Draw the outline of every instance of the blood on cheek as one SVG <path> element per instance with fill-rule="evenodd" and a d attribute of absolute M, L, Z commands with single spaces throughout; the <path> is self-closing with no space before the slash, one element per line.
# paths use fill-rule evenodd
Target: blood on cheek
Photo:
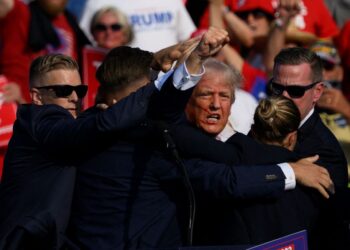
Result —
<path fill-rule="evenodd" d="M 200 113 L 199 118 L 199 122 L 202 123 L 208 124 L 207 116 L 210 114 L 211 114 L 211 112 L 209 108 L 204 108 L 200 107 L 201 112 Z"/>

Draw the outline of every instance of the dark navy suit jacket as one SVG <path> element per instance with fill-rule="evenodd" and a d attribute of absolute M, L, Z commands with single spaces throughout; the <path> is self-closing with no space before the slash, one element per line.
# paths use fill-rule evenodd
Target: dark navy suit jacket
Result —
<path fill-rule="evenodd" d="M 320 228 L 329 235 L 340 234 L 344 235 L 344 230 L 340 233 L 334 226 L 330 226 L 333 230 L 326 229 L 320 226 L 320 214 L 324 211 L 334 215 L 345 214 L 345 211 L 330 212 L 323 207 L 331 206 L 334 210 L 336 206 L 326 200 L 315 190 L 297 186 L 296 190 L 287 192 L 277 200 L 260 199 L 246 202 L 242 201 L 233 203 L 228 201 L 204 201 L 200 208 L 204 210 L 202 217 L 205 221 L 198 218 L 197 223 L 199 232 L 197 236 L 198 243 L 215 245 L 222 244 L 245 243 L 255 244 L 271 240 L 278 237 L 304 229 L 308 230 L 311 236 L 311 241 L 323 242 L 320 238 L 320 232 L 314 228 Z M 192 136 L 194 132 L 189 133 L 188 128 L 181 127 L 175 129 L 174 138 L 187 138 L 187 140 L 177 140 L 179 147 L 184 150 L 187 155 L 199 155 L 217 162 L 228 162 L 253 163 L 258 164 L 261 160 L 274 162 L 289 161 L 294 160 L 282 151 L 268 151 L 260 149 L 245 136 L 235 134 L 226 143 L 234 147 L 224 145 L 198 132 L 196 137 Z M 329 130 L 324 126 L 315 112 L 301 128 L 298 134 L 298 142 L 296 150 L 298 158 L 317 154 L 321 157 L 317 163 L 327 168 L 337 186 L 344 186 L 347 178 L 346 169 L 346 161 L 339 144 Z M 311 242 L 310 247 L 314 249 L 329 248 L 327 244 L 321 245 Z M 344 196 L 344 201 L 340 207 L 346 209 L 346 201 L 350 198 Z M 327 221 L 336 221 L 336 218 L 326 218 Z M 339 198 L 333 197 L 331 199 L 336 198 L 337 204 L 341 204 Z M 329 240 L 330 244 L 335 244 L 336 240 Z M 343 247 L 343 241 L 338 245 Z M 343 223 L 338 219 L 336 223 Z M 208 214 L 215 215 L 209 218 Z M 198 145 L 195 149 L 194 145 Z M 341 192 L 347 194 L 349 192 Z M 330 237 L 322 237 L 325 239 Z"/>
<path fill-rule="evenodd" d="M 254 244 L 264 242 L 305 228 L 307 221 L 304 216 L 299 216 L 300 211 L 292 209 L 297 205 L 294 204 L 296 193 L 301 190 L 285 192 L 279 199 L 272 199 L 269 197 L 263 197 L 259 199 L 234 201 L 227 199 L 216 199 L 206 197 L 197 193 L 198 202 L 197 217 L 195 225 L 194 238 L 195 244 L 204 245 Z M 182 124 L 172 129 L 173 137 L 180 150 L 186 157 L 193 156 L 197 156 L 217 162 L 222 162 L 245 165 L 269 164 L 295 161 L 299 158 L 296 154 L 281 147 L 270 145 L 262 144 L 247 136 L 240 133 L 236 133 L 228 139 L 225 143 L 218 141 L 189 125 Z M 281 213 L 285 213 L 287 217 L 280 217 Z"/>
<path fill-rule="evenodd" d="M 295 151 L 302 156 L 308 156 L 318 154 L 320 157 L 316 163 L 324 167 L 329 171 L 331 178 L 335 184 L 336 192 L 334 197 L 327 201 L 314 193 L 308 195 L 308 202 L 312 201 L 310 206 L 304 206 L 303 211 L 306 214 L 318 214 L 319 219 L 310 227 L 309 234 L 310 249 L 346 249 L 350 247 L 350 233 L 347 225 L 343 225 L 344 219 L 340 214 L 347 214 L 349 219 L 349 211 L 345 212 L 343 210 L 349 207 L 349 194 L 346 189 L 348 180 L 347 167 L 347 162 L 345 156 L 339 143 L 330 130 L 324 125 L 316 110 L 298 131 L 298 139 Z M 334 206 L 335 202 L 337 202 L 337 206 Z M 344 228 L 345 226 L 345 230 L 339 228 Z M 338 201 L 343 200 L 343 202 Z"/>
<path fill-rule="evenodd" d="M 151 150 L 142 145 L 151 140 L 155 140 L 154 136 L 130 142 L 130 136 L 126 134 L 126 141 L 116 142 L 107 149 L 88 159 L 79 167 L 77 179 L 77 187 L 75 195 L 70 231 L 73 241 L 84 249 L 129 249 L 167 247 L 181 246 L 183 242 L 177 215 L 177 205 L 166 191 L 169 183 L 181 182 L 181 175 L 176 165 L 162 156 L 154 155 Z M 184 161 L 194 189 L 209 196 L 231 199 L 245 199 L 261 197 L 278 197 L 284 192 L 284 176 L 280 168 L 274 165 L 242 167 L 238 166 L 232 166 L 192 159 Z M 186 194 L 180 194 L 185 201 L 187 201 Z"/>
<path fill-rule="evenodd" d="M 249 228 L 251 242 L 258 243 L 282 236 L 303 229 L 308 230 L 309 249 L 346 249 L 350 247 L 349 218 L 349 193 L 346 189 L 347 181 L 347 164 L 346 159 L 338 141 L 328 128 L 324 125 L 316 111 L 315 111 L 298 130 L 298 138 L 296 147 L 294 151 L 301 157 L 306 157 L 318 154 L 320 159 L 315 163 L 324 167 L 328 170 L 333 181 L 336 187 L 336 192 L 328 201 L 324 198 L 315 190 L 303 187 L 299 187 L 294 191 L 283 196 L 275 202 L 263 202 L 259 204 L 245 203 L 241 208 L 241 214 L 245 217 L 244 221 Z M 260 223 L 261 227 L 256 226 Z"/>
<path fill-rule="evenodd" d="M 312 115 L 298 131 L 298 138 L 295 152 L 301 157 L 306 157 L 318 154 L 320 158 L 316 163 L 326 168 L 329 172 L 333 181 L 336 186 L 336 194 L 331 196 L 330 200 L 326 200 L 316 190 L 300 186 L 291 192 L 288 192 L 279 199 L 275 201 L 243 202 L 237 206 L 242 217 L 248 233 L 250 243 L 260 243 L 292 233 L 304 229 L 308 230 L 309 249 L 347 249 L 350 245 L 350 235 L 348 226 L 349 222 L 349 210 L 345 212 L 349 207 L 349 192 L 342 190 L 346 187 L 347 179 L 347 163 L 343 152 L 338 142 L 332 133 L 324 125 L 315 111 Z"/>
<path fill-rule="evenodd" d="M 92 148 L 96 142 L 105 136 L 107 131 L 123 130 L 144 120 L 148 111 L 148 104 L 152 95 L 157 92 L 154 85 L 150 84 L 134 93 L 128 98 L 122 100 L 117 104 L 95 116 L 91 116 L 78 120 L 74 119 L 67 110 L 55 105 L 23 105 L 19 107 L 12 137 L 10 141 L 5 159 L 4 170 L 0 190 L 0 249 L 8 249 L 11 245 L 14 249 L 29 235 L 33 245 L 26 244 L 24 249 L 49 249 L 61 246 L 63 241 L 62 235 L 67 225 L 76 171 L 74 166 L 78 153 Z"/>
<path fill-rule="evenodd" d="M 257 142 L 253 139 L 243 134 L 237 132 L 224 143 L 216 140 L 211 136 L 204 133 L 203 132 L 187 123 L 184 122 L 171 128 L 171 133 L 178 148 L 183 157 L 198 157 L 212 161 L 233 164 L 242 164 L 246 165 L 251 164 L 271 164 L 280 163 L 288 161 L 295 161 L 298 157 L 298 156 L 286 149 L 278 146 L 262 144 Z"/>
<path fill-rule="evenodd" d="M 298 135 L 297 144 L 295 148 L 295 152 L 302 156 L 310 156 L 318 154 L 320 157 L 316 164 L 318 164 L 325 167 L 329 172 L 332 179 L 336 187 L 346 187 L 348 181 L 347 166 L 347 162 L 343 151 L 339 143 L 335 137 L 329 129 L 324 125 L 317 112 L 315 110 L 312 115 L 298 131 Z"/>

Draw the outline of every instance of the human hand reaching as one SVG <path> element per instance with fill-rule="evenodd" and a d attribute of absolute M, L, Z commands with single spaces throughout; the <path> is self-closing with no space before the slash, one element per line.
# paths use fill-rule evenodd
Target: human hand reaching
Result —
<path fill-rule="evenodd" d="M 317 154 L 316 156 L 304 158 L 294 163 L 289 163 L 292 168 L 293 168 L 295 175 L 297 183 L 298 183 L 304 186 L 316 189 L 326 198 L 329 199 L 329 193 L 334 194 L 334 185 L 327 170 L 319 165 L 313 164 L 318 160 L 319 156 Z"/>
<path fill-rule="evenodd" d="M 154 53 L 151 68 L 157 71 L 161 71 L 166 72 L 170 70 L 172 66 L 175 61 L 178 61 L 178 64 L 183 62 L 198 44 L 200 40 L 200 37 L 195 37 L 166 48 L 165 48 Z"/>

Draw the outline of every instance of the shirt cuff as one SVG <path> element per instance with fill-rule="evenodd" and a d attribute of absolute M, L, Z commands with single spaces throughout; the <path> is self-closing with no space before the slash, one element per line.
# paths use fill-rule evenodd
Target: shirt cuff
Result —
<path fill-rule="evenodd" d="M 182 63 L 174 72 L 174 68 L 166 73 L 160 77 L 156 80 L 154 82 L 155 85 L 158 90 L 162 90 L 161 89 L 165 82 L 170 76 L 173 72 L 174 73 L 173 80 L 173 84 L 176 89 L 182 90 L 184 91 L 196 86 L 196 85 L 204 74 L 205 72 L 204 66 L 202 66 L 201 71 L 200 73 L 196 74 L 189 74 L 188 69 L 187 71 L 186 63 Z M 156 72 L 152 72 L 153 76 Z"/>
<path fill-rule="evenodd" d="M 280 167 L 286 178 L 285 181 L 285 190 L 290 190 L 295 188 L 296 184 L 295 174 L 293 170 L 289 164 L 287 163 L 282 163 L 277 165 Z"/>
<path fill-rule="evenodd" d="M 170 76 L 174 71 L 173 69 L 164 74 L 160 76 L 158 76 L 158 79 L 154 80 L 154 83 L 157 89 L 160 90 L 161 90 L 161 89 L 165 82 Z M 150 73 L 154 74 L 153 75 L 153 77 L 156 71 L 154 71 Z"/>
<path fill-rule="evenodd" d="M 204 67 L 202 65 L 201 72 L 197 74 L 189 74 L 188 69 L 187 71 L 186 63 L 182 63 L 175 71 L 173 81 L 174 87 L 181 90 L 187 90 L 195 86 L 199 81 L 203 75 L 204 75 L 205 71 Z"/>

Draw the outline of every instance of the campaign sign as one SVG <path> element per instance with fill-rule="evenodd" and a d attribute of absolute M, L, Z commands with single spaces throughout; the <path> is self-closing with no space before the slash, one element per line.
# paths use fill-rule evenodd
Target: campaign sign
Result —
<path fill-rule="evenodd" d="M 299 232 L 285 236 L 269 242 L 256 246 L 246 249 L 249 250 L 307 250 L 307 235 L 306 230 L 304 230 Z"/>
<path fill-rule="evenodd" d="M 94 47 L 90 46 L 85 46 L 87 47 L 84 47 L 82 55 L 83 55 L 83 82 L 88 85 L 88 91 L 83 103 L 83 108 L 86 109 L 94 105 L 97 92 L 99 84 L 95 76 L 97 68 L 99 67 L 108 51 L 104 49 Z"/>
<path fill-rule="evenodd" d="M 13 124 L 16 118 L 16 114 L 17 106 L 15 103 L 4 103 L 3 101 L 1 89 L 8 81 L 5 76 L 1 75 L 0 76 L 0 147 L 6 147 L 12 135 L 13 128 Z"/>

